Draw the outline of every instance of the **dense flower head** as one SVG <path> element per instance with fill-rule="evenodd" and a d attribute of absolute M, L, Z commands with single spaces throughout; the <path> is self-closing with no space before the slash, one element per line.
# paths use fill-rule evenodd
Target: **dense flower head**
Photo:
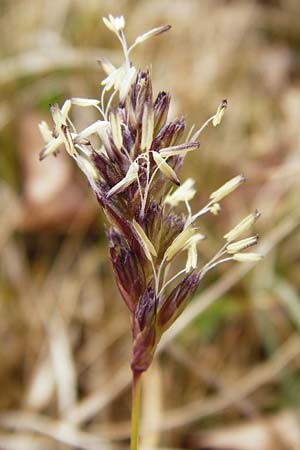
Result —
<path fill-rule="evenodd" d="M 99 60 L 106 75 L 102 83 L 103 89 L 100 99 L 70 98 L 60 108 L 57 104 L 50 107 L 55 129 L 50 130 L 45 122 L 40 123 L 40 130 L 45 141 L 45 145 L 40 154 L 40 159 L 58 152 L 63 146 L 86 176 L 106 216 L 109 226 L 107 233 L 111 259 L 118 288 L 132 315 L 133 335 L 133 348 L 132 369 L 141 372 L 148 368 L 161 335 L 177 318 L 198 286 L 202 278 L 210 269 L 223 262 L 231 260 L 252 261 L 259 259 L 257 254 L 240 253 L 257 242 L 257 236 L 236 241 L 238 237 L 252 226 L 259 216 L 257 211 L 243 219 L 236 227 L 225 235 L 225 243 L 217 254 L 202 267 L 198 268 L 197 247 L 205 237 L 200 231 L 198 221 L 199 217 L 210 212 L 216 215 L 220 210 L 220 201 L 245 181 L 244 175 L 238 175 L 211 194 L 207 204 L 193 215 L 190 202 L 195 195 L 194 181 L 190 178 L 181 184 L 179 172 L 186 154 L 200 148 L 199 135 L 208 124 L 219 125 L 227 107 L 227 101 L 223 100 L 215 113 L 197 131 L 186 133 L 186 124 L 183 118 L 168 121 L 170 95 L 164 91 L 153 94 L 150 70 L 138 71 L 130 61 L 130 52 L 147 39 L 169 30 L 171 26 L 165 25 L 151 30 L 138 37 L 128 49 L 124 33 L 125 21 L 123 17 L 110 16 L 103 19 L 106 26 L 120 41 L 124 54 L 124 62 L 118 69 L 106 59 Z M 79 132 L 71 119 L 72 107 L 95 108 L 99 114 L 98 120 Z M 183 251 L 186 255 L 186 263 L 178 273 L 172 273 L 172 261 Z M 186 213 L 180 213 L 175 210 L 180 202 L 186 205 Z"/>

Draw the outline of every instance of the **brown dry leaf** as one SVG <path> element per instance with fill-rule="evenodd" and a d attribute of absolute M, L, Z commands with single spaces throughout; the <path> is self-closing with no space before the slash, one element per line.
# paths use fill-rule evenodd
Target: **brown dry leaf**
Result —
<path fill-rule="evenodd" d="M 192 438 L 192 445 L 201 448 L 209 448 L 217 450 L 271 450 L 298 449 L 300 444 L 300 434 L 297 416 L 291 412 L 286 411 L 268 419 L 259 419 L 250 422 L 224 427 L 208 432 L 197 434 Z"/>

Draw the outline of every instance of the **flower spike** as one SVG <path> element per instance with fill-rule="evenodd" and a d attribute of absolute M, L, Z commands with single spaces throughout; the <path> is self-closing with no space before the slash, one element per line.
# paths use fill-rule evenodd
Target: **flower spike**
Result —
<path fill-rule="evenodd" d="M 130 312 L 132 327 L 132 355 L 131 364 L 134 382 L 134 397 L 138 391 L 140 375 L 150 366 L 161 336 L 177 319 L 196 291 L 206 273 L 220 264 L 231 261 L 255 262 L 261 259 L 261 255 L 243 252 L 258 243 L 258 235 L 240 239 L 241 235 L 252 228 L 259 216 L 257 211 L 247 216 L 225 235 L 225 245 L 200 268 L 198 260 L 198 245 L 206 237 L 199 232 L 196 222 L 206 213 L 219 214 L 221 210 L 220 201 L 246 181 L 243 175 L 237 175 L 211 194 L 206 205 L 193 215 L 191 202 L 196 194 L 195 181 L 189 177 L 180 186 L 179 171 L 186 155 L 200 147 L 199 136 L 208 124 L 219 125 L 227 107 L 227 101 L 223 100 L 216 112 L 199 128 L 186 133 L 185 118 L 168 120 L 171 97 L 166 91 L 162 91 L 154 98 L 150 70 L 140 71 L 132 64 L 130 57 L 134 48 L 151 38 L 170 30 L 170 25 L 161 25 L 138 36 L 128 48 L 125 33 L 125 17 L 109 15 L 102 19 L 108 30 L 114 34 L 121 46 L 124 58 L 121 64 L 115 65 L 105 58 L 99 60 L 105 74 L 100 98 L 83 98 L 75 96 L 65 101 L 61 107 L 56 104 L 50 107 L 53 123 L 53 130 L 44 121 L 38 125 L 45 145 L 39 154 L 41 160 L 64 149 L 84 174 L 102 209 L 108 223 L 107 235 L 111 260 L 117 285 L 121 295 Z M 73 111 L 75 107 L 85 113 L 90 107 L 97 116 L 93 124 L 87 121 L 88 125 L 83 129 L 77 127 Z M 137 449 L 137 430 L 134 431 L 132 449 Z M 186 256 L 185 261 L 178 259 L 175 264 L 173 260 L 183 252 Z M 173 190 L 174 184 L 180 187 Z M 134 411 L 135 421 L 138 414 Z"/>

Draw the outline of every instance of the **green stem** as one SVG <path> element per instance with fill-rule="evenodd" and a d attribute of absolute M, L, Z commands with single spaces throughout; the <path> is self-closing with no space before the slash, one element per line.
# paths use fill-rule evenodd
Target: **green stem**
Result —
<path fill-rule="evenodd" d="M 131 445 L 130 450 L 138 450 L 139 428 L 140 403 L 141 383 L 141 372 L 137 372 L 133 370 L 132 387 L 132 399 L 131 422 Z"/>

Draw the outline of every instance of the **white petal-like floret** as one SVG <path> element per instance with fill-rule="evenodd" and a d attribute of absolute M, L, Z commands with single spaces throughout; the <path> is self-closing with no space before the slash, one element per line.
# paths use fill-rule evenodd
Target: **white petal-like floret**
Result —
<path fill-rule="evenodd" d="M 125 28 L 125 20 L 123 16 L 115 16 L 115 17 L 110 14 L 109 14 L 108 18 L 104 17 L 103 16 L 103 21 L 107 28 L 111 31 L 115 33 L 117 33 Z"/>
<path fill-rule="evenodd" d="M 165 202 L 166 203 L 171 205 L 172 206 L 176 206 L 181 202 L 188 202 L 193 199 L 196 193 L 196 189 L 194 187 L 195 182 L 192 178 L 188 178 L 184 183 L 173 192 L 166 197 Z"/>

